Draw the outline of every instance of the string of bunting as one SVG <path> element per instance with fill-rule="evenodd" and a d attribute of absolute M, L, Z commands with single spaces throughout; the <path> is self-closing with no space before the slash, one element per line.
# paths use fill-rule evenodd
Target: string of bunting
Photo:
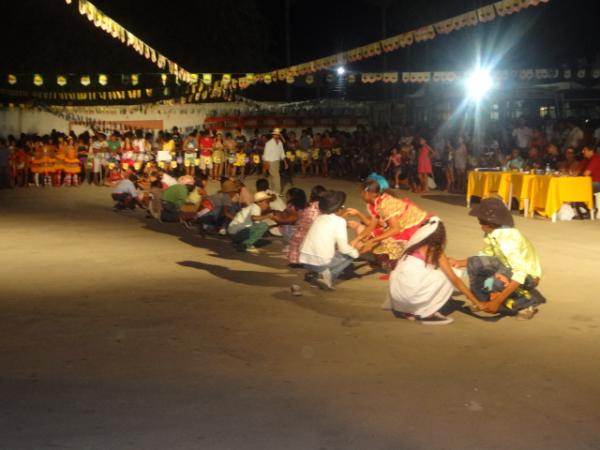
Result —
<path fill-rule="evenodd" d="M 150 88 L 142 89 L 117 90 L 95 91 L 71 91 L 67 92 L 53 91 L 34 91 L 23 89 L 10 89 L 0 88 L 0 96 L 15 99 L 25 99 L 41 100 L 47 102 L 51 102 L 55 101 L 68 103 L 89 102 L 120 102 L 124 101 L 131 102 L 137 102 L 143 100 L 158 100 L 172 97 L 171 91 L 167 88 L 160 90 Z"/>
<path fill-rule="evenodd" d="M 257 82 L 268 84 L 277 81 L 284 81 L 293 84 L 295 77 L 308 75 L 322 70 L 327 69 L 350 62 L 358 61 L 370 58 L 411 46 L 416 43 L 432 40 L 438 35 L 443 35 L 482 23 L 494 21 L 498 17 L 502 17 L 517 13 L 531 6 L 538 6 L 551 0 L 501 0 L 464 13 L 457 16 L 428 25 L 356 48 L 301 64 L 264 73 L 238 78 L 238 85 L 241 90 Z"/>
<path fill-rule="evenodd" d="M 527 8 L 549 2 L 551 0 L 501 0 L 444 20 L 343 52 L 297 65 L 258 74 L 249 73 L 241 77 L 234 77 L 230 74 L 223 74 L 221 80 L 213 81 L 212 74 L 191 73 L 153 48 L 100 10 L 90 0 L 78 0 L 80 14 L 85 15 L 93 24 L 124 44 L 133 48 L 136 52 L 155 63 L 162 70 L 166 69 L 179 80 L 183 81 L 192 85 L 187 101 L 196 101 L 221 98 L 227 101 L 233 99 L 233 92 L 238 89 L 243 90 L 256 83 L 268 84 L 278 81 L 285 81 L 290 84 L 294 83 L 296 77 L 307 75 L 306 82 L 311 85 L 310 75 L 316 72 L 349 62 L 359 61 L 410 46 L 416 43 L 432 40 L 438 35 L 443 35 L 482 23 L 492 22 L 497 18 L 517 13 Z M 377 81 L 395 82 L 396 75 L 389 73 L 384 77 L 371 81 L 372 75 L 366 76 L 366 83 Z M 427 82 L 428 75 L 414 73 L 408 77 L 415 82 Z M 67 4 L 71 4 L 73 0 L 65 0 Z M 36 81 L 42 84 L 41 76 Z M 57 83 L 66 81 L 59 79 Z"/>
<path fill-rule="evenodd" d="M 136 127 L 123 123 L 124 122 L 99 120 L 91 117 L 69 112 L 56 108 L 48 107 L 50 108 L 44 108 L 45 111 L 57 117 L 67 121 L 74 125 L 79 125 L 94 129 L 101 132 L 113 131 L 130 132 L 135 132 Z"/>
<path fill-rule="evenodd" d="M 101 104 L 135 104 L 137 108 L 144 101 L 154 104 L 191 104 L 214 100 L 237 101 L 248 101 L 235 93 L 231 85 L 222 88 L 220 80 L 207 85 L 195 85 L 126 89 L 98 91 L 39 91 L 10 86 L 0 88 L 0 98 L 9 103 L 35 101 L 33 103 L 78 105 Z M 329 83 L 338 83 L 340 79 L 349 85 L 361 83 L 367 85 L 381 82 L 386 83 L 420 84 L 427 83 L 451 83 L 463 80 L 468 76 L 468 72 L 452 71 L 424 71 L 419 72 L 380 72 L 348 73 L 342 77 L 331 73 L 317 79 L 312 73 L 303 78 L 295 78 L 295 83 L 304 83 L 310 86 L 319 80 Z M 529 68 L 514 70 L 496 70 L 491 73 L 493 79 L 499 82 L 574 81 L 587 81 L 595 82 L 600 80 L 600 67 L 593 66 L 584 68 Z M 14 76 L 9 74 L 3 79 L 7 80 Z"/>
<path fill-rule="evenodd" d="M 96 7 L 90 0 L 78 0 L 78 7 L 80 14 L 86 16 L 89 21 L 102 30 L 114 38 L 131 47 L 139 54 L 158 66 L 162 70 L 166 70 L 180 80 L 188 83 L 196 81 L 190 72 L 162 54 Z M 71 4 L 73 0 L 66 0 L 67 5 Z"/>
<path fill-rule="evenodd" d="M 600 67 L 592 68 L 580 68 L 575 70 L 570 68 L 559 69 L 555 68 L 531 69 L 509 70 L 499 70 L 491 72 L 492 78 L 498 81 L 508 81 L 512 80 L 516 81 L 547 80 L 580 80 L 589 79 L 596 80 L 600 79 Z M 438 71 L 434 72 L 395 72 L 373 73 L 364 73 L 360 74 L 360 81 L 365 84 L 370 84 L 378 82 L 389 83 L 405 83 L 454 82 L 465 78 L 470 74 L 467 72 L 443 71 Z M 358 76 L 351 74 L 346 77 L 348 82 L 353 83 L 358 81 Z"/>
<path fill-rule="evenodd" d="M 244 101 L 243 97 L 237 95 L 233 83 L 223 86 L 221 79 L 207 84 L 180 86 L 166 86 L 140 87 L 136 89 L 122 89 L 98 91 L 74 91 L 30 90 L 25 87 L 14 86 L 9 80 L 14 80 L 15 75 L 9 74 L 2 77 L 7 83 L 0 82 L 0 97 L 9 102 L 27 101 L 32 100 L 48 104 L 61 104 L 84 105 L 92 103 L 113 104 L 139 104 L 143 102 L 178 104 L 197 103 L 214 100 L 236 101 Z M 309 86 L 317 82 L 337 83 L 342 80 L 349 85 L 362 83 L 366 85 L 384 82 L 392 84 L 454 83 L 463 80 L 468 76 L 469 72 L 451 71 L 423 71 L 419 72 L 350 72 L 341 77 L 331 72 L 318 78 L 313 74 L 296 78 L 294 83 L 303 83 Z M 600 80 L 600 66 L 590 66 L 583 68 L 532 68 L 491 71 L 491 77 L 498 82 L 575 81 L 588 81 L 595 82 Z M 26 79 L 32 80 L 31 74 Z"/>

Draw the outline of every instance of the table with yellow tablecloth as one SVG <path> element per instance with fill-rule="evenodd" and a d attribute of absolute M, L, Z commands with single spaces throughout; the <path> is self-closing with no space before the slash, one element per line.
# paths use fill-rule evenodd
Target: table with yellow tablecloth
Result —
<path fill-rule="evenodd" d="M 529 201 L 531 194 L 531 185 L 532 181 L 537 175 L 528 173 L 516 172 L 508 172 L 502 177 L 499 189 L 499 193 L 509 208 L 511 204 L 508 199 L 516 199 L 518 202 L 518 209 L 523 210 L 526 216 L 529 209 Z"/>
<path fill-rule="evenodd" d="M 519 172 L 498 172 L 473 171 L 469 173 L 467 192 L 467 206 L 470 206 L 470 201 L 472 196 L 483 198 L 493 195 L 498 195 L 510 207 L 512 197 L 519 201 L 519 209 L 524 210 L 524 214 L 533 216 L 535 212 L 543 216 L 556 219 L 555 215 L 564 203 L 580 202 L 584 203 L 592 210 L 593 204 L 591 177 L 580 177 L 541 175 Z"/>
<path fill-rule="evenodd" d="M 534 212 L 546 217 L 550 217 L 554 222 L 556 219 L 556 214 L 564 203 L 582 202 L 591 210 L 593 209 L 593 204 L 592 181 L 591 177 L 553 176 L 549 175 L 540 175 L 534 177 L 531 183 L 531 187 L 529 207 L 529 212 L 533 216 Z"/>
<path fill-rule="evenodd" d="M 466 196 L 468 208 L 470 205 L 471 197 L 475 196 L 477 197 L 484 198 L 494 194 L 498 195 L 504 199 L 505 203 L 508 203 L 509 193 L 510 181 L 507 182 L 507 177 L 509 177 L 510 173 L 504 172 L 492 171 L 488 172 L 484 171 L 471 171 L 468 175 L 467 192 Z"/>

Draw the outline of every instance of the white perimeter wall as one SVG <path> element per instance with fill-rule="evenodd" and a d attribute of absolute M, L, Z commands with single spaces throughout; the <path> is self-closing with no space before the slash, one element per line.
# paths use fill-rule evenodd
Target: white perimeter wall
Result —
<path fill-rule="evenodd" d="M 171 129 L 174 125 L 182 129 L 197 127 L 203 124 L 206 117 L 214 110 L 225 111 L 246 109 L 245 105 L 237 103 L 220 103 L 216 104 L 164 105 L 146 106 L 141 112 L 138 107 L 125 106 L 105 107 L 74 107 L 63 110 L 63 114 L 69 114 L 91 119 L 95 121 L 117 122 L 128 121 L 163 120 L 163 129 Z M 17 135 L 21 133 L 36 133 L 40 135 L 48 134 L 52 129 L 65 133 L 69 131 L 70 121 L 50 112 L 34 109 L 6 108 L 8 109 L 0 109 L 0 136 Z M 84 132 L 88 127 L 71 124 L 71 128 L 78 134 Z"/>

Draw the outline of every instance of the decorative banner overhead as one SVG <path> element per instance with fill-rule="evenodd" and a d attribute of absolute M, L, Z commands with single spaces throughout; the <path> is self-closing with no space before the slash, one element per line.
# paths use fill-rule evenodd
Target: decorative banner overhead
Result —
<path fill-rule="evenodd" d="M 100 10 L 89 0 L 79 0 L 78 7 L 80 14 L 86 16 L 88 20 L 114 38 L 119 40 L 124 44 L 133 48 L 137 53 L 156 64 L 161 69 L 167 69 L 169 73 L 175 76 L 177 80 L 181 80 L 185 82 L 190 82 L 190 73 L 173 61 L 167 58 L 135 35 L 126 29 L 113 19 L 108 16 Z M 67 6 L 72 2 L 67 1 Z"/>
<path fill-rule="evenodd" d="M 197 102 L 210 99 L 232 101 L 238 86 L 238 80 L 225 76 L 220 80 L 212 82 L 208 85 L 200 84 L 179 84 L 174 76 L 166 73 L 134 74 L 92 74 L 88 75 L 68 74 L 55 75 L 38 73 L 36 74 L 0 74 L 0 95 L 12 102 L 12 99 L 30 101 L 34 104 L 71 104 L 75 105 L 88 104 L 129 104 L 144 101 L 156 101 L 175 100 L 179 103 Z M 56 80 L 56 84 L 43 83 L 48 79 Z M 58 84 L 63 89 L 55 90 Z"/>
<path fill-rule="evenodd" d="M 457 16 L 382 40 L 330 56 L 262 74 L 257 74 L 256 81 L 262 81 L 268 84 L 272 81 L 285 80 L 290 76 L 306 75 L 325 69 L 329 69 L 342 64 L 361 60 L 377 56 L 383 52 L 387 53 L 410 46 L 416 42 L 423 42 L 434 39 L 437 35 L 450 33 L 466 27 L 475 26 L 479 23 L 484 23 L 492 21 L 499 17 L 513 14 L 532 6 L 537 6 L 551 0 L 501 0 L 467 12 Z M 379 80 L 373 80 L 371 76 L 363 74 L 362 82 L 370 83 Z M 246 81 L 244 85 L 252 84 L 246 75 Z"/>

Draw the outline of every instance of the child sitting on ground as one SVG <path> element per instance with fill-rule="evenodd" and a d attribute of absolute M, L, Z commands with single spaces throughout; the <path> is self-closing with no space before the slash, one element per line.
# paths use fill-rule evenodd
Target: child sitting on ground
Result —
<path fill-rule="evenodd" d="M 535 249 L 528 239 L 515 228 L 513 218 L 510 212 L 499 198 L 485 198 L 480 204 L 473 207 L 469 214 L 477 218 L 485 234 L 484 239 L 485 246 L 480 255 L 459 261 L 449 259 L 453 267 L 467 267 L 471 289 L 477 298 L 483 302 L 482 309 L 487 312 L 518 316 L 522 319 L 531 319 L 537 311 L 537 305 L 546 302 L 536 289 L 542 275 L 541 265 Z"/>
<path fill-rule="evenodd" d="M 394 312 L 410 320 L 419 320 L 424 324 L 448 324 L 454 322 L 451 318 L 444 316 L 439 310 L 450 300 L 455 288 L 465 295 L 470 302 L 477 306 L 482 305 L 454 271 L 444 253 L 446 242 L 446 233 L 444 225 L 439 218 L 434 216 L 421 226 L 409 240 L 405 251 L 390 276 L 389 305 Z"/>

